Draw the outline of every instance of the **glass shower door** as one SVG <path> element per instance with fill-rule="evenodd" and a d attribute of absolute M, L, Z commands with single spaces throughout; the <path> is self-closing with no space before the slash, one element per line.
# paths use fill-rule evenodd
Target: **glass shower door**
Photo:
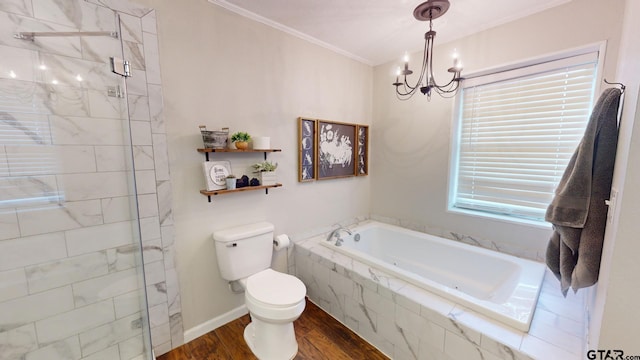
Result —
<path fill-rule="evenodd" d="M 122 42 L 114 33 L 119 33 L 119 19 L 113 11 L 78 0 L 68 1 L 85 16 L 79 24 L 64 24 L 55 13 L 18 15 L 0 5 L 0 30 L 13 32 L 0 34 L 0 350 L 0 359 L 152 359 L 131 142 L 125 78 L 111 72 L 110 57 L 122 58 Z M 84 22 L 89 15 L 98 19 L 88 27 Z"/>

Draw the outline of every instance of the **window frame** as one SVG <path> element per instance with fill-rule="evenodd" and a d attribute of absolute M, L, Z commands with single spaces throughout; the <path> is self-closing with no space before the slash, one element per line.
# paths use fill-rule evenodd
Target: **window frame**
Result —
<path fill-rule="evenodd" d="M 603 41 L 544 55 L 477 71 L 465 76 L 462 86 L 469 86 L 464 82 L 478 82 L 478 84 L 486 84 L 516 77 L 520 74 L 536 74 L 535 70 L 546 63 L 559 61 L 592 53 L 597 53 L 597 62 L 595 74 L 594 104 L 601 89 L 602 77 L 606 52 L 606 41 Z M 463 105 L 461 91 L 456 95 L 451 120 L 451 126 L 448 179 L 447 184 L 447 212 L 462 215 L 483 218 L 487 218 L 513 224 L 513 223 L 543 228 L 550 228 L 550 224 L 541 219 L 539 220 L 514 216 L 474 209 L 460 208 L 454 206 L 456 190 L 458 186 L 458 164 L 460 148 L 460 141 Z M 504 76 L 509 72 L 513 72 L 511 76 Z"/>

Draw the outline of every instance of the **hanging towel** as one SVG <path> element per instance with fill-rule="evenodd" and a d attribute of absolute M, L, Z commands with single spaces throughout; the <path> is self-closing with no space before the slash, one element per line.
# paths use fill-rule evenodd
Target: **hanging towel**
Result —
<path fill-rule="evenodd" d="M 569 287 L 576 290 L 596 284 L 598 278 L 607 214 L 607 206 L 604 201 L 609 198 L 618 137 L 617 114 L 621 93 L 620 89 L 612 88 L 605 90 L 598 100 L 593 110 L 583 138 L 574 153 L 555 192 L 555 197 L 546 210 L 545 220 L 553 224 L 554 231 L 547 246 L 546 257 L 546 264 L 560 281 L 562 293 L 566 296 Z"/>

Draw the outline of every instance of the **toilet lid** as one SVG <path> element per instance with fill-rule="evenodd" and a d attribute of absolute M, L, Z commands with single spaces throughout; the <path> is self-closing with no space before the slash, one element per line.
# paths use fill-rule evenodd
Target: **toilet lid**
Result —
<path fill-rule="evenodd" d="M 275 271 L 271 269 L 267 269 L 251 276 L 247 280 L 246 291 L 249 296 L 258 301 L 274 307 L 286 307 L 294 305 L 303 300 L 306 293 L 306 287 L 299 279 L 293 276 Z"/>

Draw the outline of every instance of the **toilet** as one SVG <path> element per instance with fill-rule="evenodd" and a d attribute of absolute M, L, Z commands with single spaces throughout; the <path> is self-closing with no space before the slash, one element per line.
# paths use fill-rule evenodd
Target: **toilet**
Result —
<path fill-rule="evenodd" d="M 237 281 L 245 292 L 245 302 L 251 317 L 251 323 L 244 329 L 244 339 L 255 356 L 262 360 L 286 360 L 293 359 L 297 353 L 298 347 L 294 332 L 293 323 L 302 313 L 305 307 L 306 286 L 299 279 L 291 275 L 270 269 L 273 250 L 273 223 L 261 222 L 214 232 L 213 237 L 215 244 L 219 269 L 222 278 L 230 282 Z"/>

